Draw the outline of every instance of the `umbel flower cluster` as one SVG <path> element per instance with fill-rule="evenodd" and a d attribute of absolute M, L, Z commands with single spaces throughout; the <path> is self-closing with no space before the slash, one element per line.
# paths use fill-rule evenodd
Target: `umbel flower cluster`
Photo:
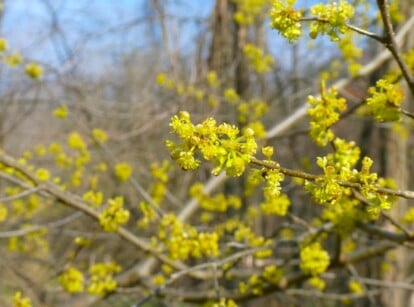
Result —
<path fill-rule="evenodd" d="M 213 175 L 218 175 L 223 169 L 230 176 L 240 176 L 244 171 L 251 158 L 256 152 L 257 146 L 252 129 L 245 129 L 241 136 L 238 127 L 225 123 L 218 125 L 213 118 L 209 118 L 197 125 L 192 124 L 189 112 L 182 111 L 171 119 L 172 132 L 176 133 L 182 141 L 181 143 L 176 143 L 170 140 L 166 141 L 166 145 L 173 159 L 185 170 L 193 170 L 199 167 L 200 161 L 196 154 L 201 154 L 205 160 L 212 161 L 215 167 L 212 171 Z"/>

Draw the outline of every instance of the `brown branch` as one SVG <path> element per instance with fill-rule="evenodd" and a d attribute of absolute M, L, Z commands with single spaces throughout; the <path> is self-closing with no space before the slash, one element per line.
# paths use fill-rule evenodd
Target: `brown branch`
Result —
<path fill-rule="evenodd" d="M 261 166 L 268 169 L 276 169 L 287 176 L 305 179 L 311 181 L 315 181 L 321 178 L 321 175 L 312 174 L 297 170 L 294 170 L 282 167 L 276 162 L 270 161 L 259 160 L 255 158 L 251 158 L 251 163 L 258 166 Z M 387 188 L 380 187 L 376 187 L 376 191 L 382 194 L 386 194 L 392 196 L 397 196 L 408 199 L 414 199 L 414 191 L 399 190 L 395 190 Z M 365 187 L 360 183 L 338 180 L 337 183 L 342 186 L 345 187 L 360 190 Z"/>
<path fill-rule="evenodd" d="M 399 67 L 403 75 L 403 76 L 407 83 L 412 94 L 414 95 L 414 78 L 405 62 L 402 57 L 399 51 L 395 37 L 395 35 L 390 15 L 389 10 L 388 4 L 386 0 L 377 0 L 377 4 L 380 11 L 381 16 L 383 23 L 386 35 L 386 40 L 384 44 L 389 51 L 391 52 Z"/>
<path fill-rule="evenodd" d="M 383 44 L 385 43 L 385 39 L 382 37 L 374 33 L 369 31 L 350 24 L 345 24 L 345 25 L 348 29 L 353 31 L 355 32 L 371 38 Z M 322 23 L 329 23 L 329 21 L 325 19 L 317 17 L 304 17 L 306 18 L 301 18 L 300 21 L 304 21 L 306 22 L 310 21 L 314 21 Z"/>
<path fill-rule="evenodd" d="M 35 175 L 11 157 L 3 153 L 0 153 L 0 163 L 1 163 L 16 170 L 22 174 L 35 186 L 39 188 L 39 191 L 44 192 L 54 197 L 56 200 L 73 209 L 84 214 L 99 223 L 99 218 L 100 214 L 82 201 L 79 197 L 61 189 L 57 186 L 49 182 L 40 182 Z M 173 261 L 159 252 L 148 243 L 123 227 L 120 227 L 114 232 L 120 237 L 135 247 L 142 251 L 150 254 L 161 262 L 165 263 L 178 270 L 182 270 L 187 268 L 187 266 L 179 262 Z"/>

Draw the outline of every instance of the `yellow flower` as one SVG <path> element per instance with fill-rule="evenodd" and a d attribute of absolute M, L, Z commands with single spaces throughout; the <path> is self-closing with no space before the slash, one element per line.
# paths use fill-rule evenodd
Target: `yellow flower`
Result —
<path fill-rule="evenodd" d="M 103 130 L 96 128 L 92 130 L 92 134 L 95 139 L 102 143 L 104 143 L 106 142 L 108 138 L 106 134 Z"/>
<path fill-rule="evenodd" d="M 50 178 L 50 174 L 48 170 L 41 168 L 40 168 L 36 170 L 36 176 L 40 182 L 41 181 L 44 182 L 44 181 L 48 181 Z"/>
<path fill-rule="evenodd" d="M 66 105 L 62 105 L 54 110 L 53 111 L 53 116 L 55 116 L 57 118 L 62 119 L 66 118 L 68 114 L 68 110 Z"/>
<path fill-rule="evenodd" d="M 4 51 L 8 50 L 8 46 L 7 42 L 4 38 L 0 38 L 0 52 L 4 52 Z"/>
<path fill-rule="evenodd" d="M 116 164 L 114 169 L 115 173 L 115 175 L 119 181 L 123 182 L 127 181 L 130 177 L 132 173 L 132 168 L 129 164 L 125 162 L 121 162 L 121 163 Z"/>
<path fill-rule="evenodd" d="M 72 132 L 69 136 L 67 141 L 69 146 L 74 149 L 82 150 L 86 149 L 86 144 L 83 140 L 80 134 L 76 132 Z"/>
<path fill-rule="evenodd" d="M 78 270 L 74 268 L 70 268 L 58 276 L 58 278 L 59 282 L 62 286 L 67 292 L 72 293 L 82 292 L 84 289 L 84 277 L 81 271 Z"/>
<path fill-rule="evenodd" d="M 29 298 L 26 298 L 22 297 L 22 293 L 20 292 L 16 292 L 13 298 L 13 307 L 31 307 L 31 302 Z"/>
<path fill-rule="evenodd" d="M 17 52 L 11 54 L 4 59 L 5 63 L 11 67 L 15 67 L 20 64 L 23 60 L 22 56 Z"/>
<path fill-rule="evenodd" d="M 30 63 L 26 65 L 25 70 L 26 73 L 30 78 L 35 79 L 39 79 L 42 77 L 43 73 L 43 68 L 38 64 L 34 63 Z"/>
<path fill-rule="evenodd" d="M 3 222 L 7 217 L 8 211 L 6 207 L 1 203 L 0 204 L 0 222 Z"/>

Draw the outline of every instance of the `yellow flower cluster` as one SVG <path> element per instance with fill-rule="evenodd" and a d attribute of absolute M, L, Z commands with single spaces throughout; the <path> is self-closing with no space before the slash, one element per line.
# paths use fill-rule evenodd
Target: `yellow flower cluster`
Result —
<path fill-rule="evenodd" d="M 250 25 L 254 23 L 255 19 L 263 13 L 267 7 L 267 4 L 271 1 L 267 0 L 232 0 L 232 2 L 236 3 L 237 10 L 233 17 L 236 22 L 242 25 Z"/>
<path fill-rule="evenodd" d="M 91 190 L 89 191 L 87 191 L 83 196 L 83 200 L 91 205 L 95 207 L 99 207 L 102 205 L 103 199 L 103 193 L 99 191 L 96 192 Z"/>
<path fill-rule="evenodd" d="M 8 50 L 8 44 L 6 40 L 7 39 L 1 38 L 0 39 L 0 53 L 1 53 Z"/>
<path fill-rule="evenodd" d="M 52 114 L 57 118 L 62 119 L 66 118 L 68 115 L 68 109 L 66 105 L 61 105 L 61 106 L 55 109 L 54 109 Z"/>
<path fill-rule="evenodd" d="M 277 30 L 277 31 L 291 42 L 295 41 L 302 35 L 301 29 L 301 25 L 300 21 L 302 17 L 302 12 L 294 9 L 294 5 L 297 0 L 289 0 L 285 1 L 281 0 L 278 0 L 273 2 L 272 8 L 270 12 L 271 22 L 271 27 Z"/>
<path fill-rule="evenodd" d="M 194 98 L 198 101 L 201 101 L 205 96 L 205 94 L 203 90 L 195 88 L 195 87 L 191 85 L 187 87 L 186 87 L 182 84 L 177 82 L 170 78 L 164 73 L 159 73 L 156 78 L 156 82 L 159 86 L 175 92 L 180 96 L 186 95 L 185 96 Z"/>
<path fill-rule="evenodd" d="M 275 266 L 276 265 L 269 265 L 265 267 L 262 273 L 262 277 L 268 282 L 272 284 L 276 284 L 279 283 L 279 282 L 283 276 L 283 271 Z"/>
<path fill-rule="evenodd" d="M 318 166 L 322 168 L 324 172 L 324 175 L 319 177 L 315 182 L 305 181 L 305 189 L 312 194 L 313 200 L 320 204 L 335 204 L 337 200 L 341 198 L 345 194 L 349 193 L 349 189 L 344 189 L 339 183 L 339 176 L 334 166 L 328 164 L 328 159 L 325 157 L 318 157 L 317 162 Z"/>
<path fill-rule="evenodd" d="M 28 298 L 22 297 L 22 293 L 20 292 L 16 292 L 13 298 L 13 307 L 32 307 L 30 298 Z"/>
<path fill-rule="evenodd" d="M 360 294 L 362 294 L 361 295 L 365 293 L 365 291 L 363 287 L 360 282 L 359 282 L 355 280 L 350 280 L 348 284 L 348 287 L 351 293 Z"/>
<path fill-rule="evenodd" d="M 203 193 L 203 185 L 200 183 L 195 183 L 190 189 L 190 196 L 198 200 L 201 208 L 208 211 L 219 212 L 225 212 L 231 207 L 238 210 L 241 206 L 241 201 L 239 197 L 233 196 L 226 196 L 221 193 L 214 196 L 211 196 L 207 194 Z"/>
<path fill-rule="evenodd" d="M 353 6 L 345 1 L 341 0 L 339 2 L 335 2 L 327 4 L 319 4 L 315 5 L 310 9 L 310 13 L 318 18 L 318 21 L 313 22 L 310 27 L 310 38 L 316 38 L 320 34 L 328 34 L 333 42 L 339 40 L 339 34 L 345 33 L 347 29 L 346 23 L 354 14 L 354 10 Z"/>
<path fill-rule="evenodd" d="M 92 130 L 92 135 L 94 139 L 101 143 L 105 143 L 107 141 L 108 137 L 106 133 L 101 129 L 96 128 Z"/>
<path fill-rule="evenodd" d="M 317 276 L 313 276 L 307 280 L 308 284 L 314 288 L 320 291 L 323 291 L 325 289 L 326 285 L 326 284 L 324 280 Z"/>
<path fill-rule="evenodd" d="M 327 143 L 333 140 L 335 136 L 330 127 L 339 120 L 339 112 L 345 111 L 347 107 L 345 98 L 337 98 L 338 93 L 335 87 L 333 87 L 326 91 L 324 80 L 321 83 L 321 97 L 308 96 L 308 102 L 312 107 L 307 111 L 311 119 L 310 124 L 310 137 L 320 146 L 326 146 Z"/>
<path fill-rule="evenodd" d="M 270 55 L 266 55 L 262 49 L 258 47 L 253 44 L 246 44 L 243 49 L 243 52 L 245 56 L 249 61 L 250 64 L 257 73 L 264 73 L 269 72 L 272 67 L 274 63 L 274 58 Z"/>
<path fill-rule="evenodd" d="M 70 147 L 76 150 L 83 151 L 87 149 L 86 143 L 84 141 L 82 137 L 79 133 L 75 132 L 72 132 L 68 137 L 67 144 L 68 142 L 69 147 Z"/>
<path fill-rule="evenodd" d="M 252 156 L 256 153 L 257 145 L 251 129 L 245 130 L 243 135 L 239 136 L 239 131 L 237 127 L 224 123 L 217 126 L 214 118 L 209 118 L 200 124 L 196 125 L 192 123 L 188 112 L 183 111 L 171 119 L 170 125 L 172 128 L 172 132 L 176 133 L 182 142 L 178 144 L 172 141 L 166 141 L 166 146 L 174 160 L 185 170 L 189 170 L 198 168 L 201 161 L 194 156 L 199 152 L 205 159 L 213 162 L 215 167 L 211 173 L 218 175 L 224 169 L 229 176 L 240 176 L 244 171 Z"/>
<path fill-rule="evenodd" d="M 260 247 L 269 246 L 272 244 L 272 240 L 259 236 L 253 232 L 251 228 L 245 225 L 238 223 L 234 232 L 234 237 L 236 241 L 241 242 L 248 244 L 252 247 Z M 272 250 L 269 248 L 255 253 L 254 256 L 258 258 L 264 258 L 268 257 L 272 254 Z"/>
<path fill-rule="evenodd" d="M 209 86 L 213 88 L 218 88 L 220 85 L 220 81 L 218 76 L 216 72 L 214 71 L 209 71 L 206 77 L 206 80 Z"/>
<path fill-rule="evenodd" d="M 117 230 L 119 226 L 124 224 L 128 222 L 130 214 L 128 210 L 124 209 L 123 206 L 124 201 L 123 197 L 116 197 L 116 198 L 108 200 L 108 207 L 102 211 L 99 217 L 99 222 L 103 229 L 107 232 L 113 232 Z"/>
<path fill-rule="evenodd" d="M 0 203 L 0 222 L 2 222 L 7 219 L 8 211 L 6 207 L 5 207 L 3 203 Z"/>
<path fill-rule="evenodd" d="M 361 169 L 358 175 L 358 180 L 362 185 L 361 194 L 370 202 L 370 206 L 366 208 L 372 219 L 376 219 L 379 217 L 381 210 L 390 210 L 392 202 L 392 198 L 388 195 L 377 192 L 377 187 L 388 183 L 384 181 L 379 179 L 377 173 L 371 173 L 370 170 L 373 164 L 373 160 L 368 157 L 363 157 L 361 164 Z"/>
<path fill-rule="evenodd" d="M 85 280 L 82 272 L 75 268 L 72 267 L 67 269 L 64 272 L 59 275 L 58 280 L 60 284 L 65 290 L 66 291 L 70 293 L 75 293 L 82 292 L 84 289 Z"/>
<path fill-rule="evenodd" d="M 214 303 L 211 307 L 235 307 L 239 306 L 233 301 L 234 300 L 223 298 L 222 297 L 218 303 Z"/>
<path fill-rule="evenodd" d="M 228 88 L 224 91 L 223 96 L 224 94 L 224 98 L 229 104 L 233 105 L 237 104 L 240 100 L 240 96 L 238 94 L 235 89 L 232 88 Z"/>
<path fill-rule="evenodd" d="M 314 276 L 319 275 L 325 272 L 329 265 L 330 261 L 329 254 L 323 249 L 319 243 L 313 243 L 305 247 L 301 248 L 300 255 L 301 262 L 300 263 L 301 270 L 306 274 Z"/>
<path fill-rule="evenodd" d="M 48 170 L 43 168 L 40 168 L 36 170 L 36 176 L 38 180 L 44 182 L 49 180 L 50 178 L 50 174 Z"/>
<path fill-rule="evenodd" d="M 126 182 L 130 177 L 132 174 L 132 168 L 128 163 L 124 162 L 119 162 L 121 163 L 117 163 L 114 168 L 114 172 L 117 179 L 122 182 Z"/>
<path fill-rule="evenodd" d="M 275 197 L 267 198 L 267 196 L 265 200 L 262 204 L 261 202 L 260 208 L 263 213 L 267 215 L 274 215 L 285 216 L 287 213 L 288 209 L 290 206 L 290 200 L 286 194 L 282 194 L 280 195 Z"/>
<path fill-rule="evenodd" d="M 11 67 L 15 67 L 19 65 L 23 61 L 23 57 L 17 52 L 15 52 L 6 56 L 4 60 L 6 64 L 10 66 Z"/>
<path fill-rule="evenodd" d="M 218 256 L 219 254 L 219 238 L 218 234 L 214 232 L 210 233 L 200 233 L 194 228 L 177 219 L 176 215 L 170 214 L 165 214 L 162 219 L 159 226 L 158 236 L 167 249 L 170 257 L 174 259 L 186 260 L 190 257 L 196 258 Z"/>
<path fill-rule="evenodd" d="M 265 283 L 263 279 L 261 279 L 259 275 L 255 274 L 251 275 L 247 281 L 248 282 L 244 282 L 244 281 L 239 283 L 239 290 L 241 294 L 245 294 L 246 293 L 250 290 L 252 294 L 258 296 L 263 294 L 263 289 L 265 285 Z"/>
<path fill-rule="evenodd" d="M 38 64 L 34 63 L 30 63 L 26 65 L 25 70 L 27 75 L 31 78 L 36 80 L 41 78 L 43 73 L 43 68 Z"/>
<path fill-rule="evenodd" d="M 89 285 L 87 289 L 88 293 L 95 295 L 104 295 L 111 292 L 115 290 L 117 286 L 117 282 L 113 278 L 113 274 L 120 272 L 121 267 L 114 262 L 109 262 L 107 263 L 98 263 L 91 266 L 89 270 L 90 278 Z"/>
<path fill-rule="evenodd" d="M 367 99 L 367 105 L 371 114 L 375 120 L 380 122 L 389 121 L 401 121 L 401 109 L 400 107 L 404 97 L 404 93 L 402 88 L 399 83 L 392 83 L 386 79 L 381 79 L 376 82 L 376 87 L 371 87 L 368 91 L 370 95 Z"/>
<path fill-rule="evenodd" d="M 237 110 L 238 112 L 238 121 L 243 124 L 245 124 L 249 122 L 252 122 L 257 121 L 262 117 L 268 112 L 268 107 L 267 103 L 261 100 L 257 99 L 252 99 L 254 100 L 239 103 Z"/>

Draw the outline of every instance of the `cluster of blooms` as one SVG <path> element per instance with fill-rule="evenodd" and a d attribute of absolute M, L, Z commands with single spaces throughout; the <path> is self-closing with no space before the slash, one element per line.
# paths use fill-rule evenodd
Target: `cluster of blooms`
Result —
<path fill-rule="evenodd" d="M 22 293 L 20 292 L 16 292 L 13 298 L 13 307 L 32 307 L 30 298 L 24 297 L 22 297 Z"/>
<path fill-rule="evenodd" d="M 83 292 L 84 290 L 85 285 L 85 281 L 83 273 L 77 269 L 73 267 L 70 267 L 58 276 L 58 280 L 60 284 L 66 292 L 73 293 Z"/>
<path fill-rule="evenodd" d="M 320 204 L 335 204 L 338 199 L 343 196 L 349 193 L 349 189 L 345 189 L 338 183 L 340 176 L 332 165 L 329 165 L 326 157 L 317 157 L 317 163 L 319 167 L 321 167 L 324 172 L 323 176 L 321 176 L 313 182 L 307 181 L 305 183 L 305 189 L 310 192 L 314 200 L 315 201 Z M 341 170 L 347 170 L 345 167 Z"/>
<path fill-rule="evenodd" d="M 28 76 L 33 79 L 39 79 L 42 77 L 43 73 L 43 69 L 39 64 L 35 63 L 30 63 L 25 66 L 25 71 Z"/>
<path fill-rule="evenodd" d="M 56 159 L 56 163 L 61 165 L 65 167 L 72 165 L 74 166 L 74 171 L 72 177 L 72 185 L 76 187 L 81 186 L 84 172 L 84 167 L 89 163 L 90 159 L 90 154 L 86 143 L 83 138 L 78 132 L 73 132 L 68 136 L 67 143 L 69 147 L 75 150 L 75 157 L 73 158 L 68 157 L 64 152 L 57 154 Z"/>
<path fill-rule="evenodd" d="M 352 229 L 356 221 L 366 218 L 365 214 L 358 209 L 358 202 L 352 199 L 352 189 L 341 186 L 340 181 L 347 181 L 360 184 L 360 194 L 371 204 L 366 209 L 371 219 L 377 218 L 382 210 L 389 210 L 391 205 L 392 199 L 387 195 L 377 192 L 377 187 L 389 185 L 387 182 L 378 177 L 376 173 L 371 173 L 370 170 L 373 162 L 369 157 L 364 157 L 361 162 L 361 170 L 359 171 L 354 168 L 359 160 L 360 150 L 353 142 L 347 142 L 341 139 L 337 138 L 333 143 L 335 149 L 334 153 L 329 154 L 325 157 L 317 157 L 317 165 L 322 168 L 324 174 L 313 181 L 305 181 L 305 188 L 312 196 L 315 201 L 320 204 L 336 204 L 326 208 L 323 213 L 324 218 L 333 222 L 342 233 Z"/>
<path fill-rule="evenodd" d="M 219 302 L 218 303 L 214 303 L 211 307 L 237 307 L 237 305 L 233 300 L 224 298 L 221 298 Z"/>
<path fill-rule="evenodd" d="M 352 280 L 349 281 L 348 286 L 349 289 L 351 293 L 360 294 L 364 294 L 365 292 L 364 288 L 363 287 L 360 282 L 357 281 L 352 279 Z"/>
<path fill-rule="evenodd" d="M 33 232 L 29 232 L 26 236 L 20 236 L 10 237 L 8 243 L 7 249 L 11 252 L 14 252 L 30 254 L 34 256 L 37 255 L 43 257 L 49 252 L 49 247 L 48 242 L 46 237 L 47 231 L 46 227 L 44 229 Z M 28 223 L 21 228 L 23 229 L 31 227 Z"/>
<path fill-rule="evenodd" d="M 253 232 L 251 228 L 239 222 L 235 225 L 234 235 L 234 239 L 239 242 L 245 243 L 252 247 L 257 247 L 272 246 L 273 241 L 269 239 L 265 239 L 263 236 L 259 236 Z M 255 253 L 254 256 L 258 258 L 264 258 L 268 257 L 272 254 L 272 250 L 269 248 Z"/>
<path fill-rule="evenodd" d="M 290 201 L 286 194 L 281 194 L 281 189 L 280 182 L 284 180 L 284 175 L 280 171 L 276 169 L 266 170 L 264 173 L 265 186 L 263 188 L 264 201 L 260 206 L 262 212 L 267 215 L 274 214 L 282 216 L 286 215 L 288 209 L 290 205 Z"/>
<path fill-rule="evenodd" d="M 89 204 L 95 207 L 99 207 L 102 205 L 104 197 L 102 192 L 98 191 L 94 192 L 96 191 L 88 190 L 83 196 L 83 200 Z"/>
<path fill-rule="evenodd" d="M 201 101 L 204 98 L 205 94 L 201 89 L 198 89 L 191 85 L 187 87 L 180 83 L 175 82 L 174 80 L 170 78 L 164 73 L 159 73 L 156 78 L 156 81 L 158 85 L 169 90 L 174 91 L 179 95 L 185 95 L 189 97 L 195 98 L 197 101 Z"/>
<path fill-rule="evenodd" d="M 247 59 L 248 59 L 250 64 L 257 73 L 264 73 L 269 72 L 271 68 L 274 63 L 274 58 L 270 55 L 266 55 L 262 49 L 252 44 L 246 44 L 243 49 L 244 54 Z"/>
<path fill-rule="evenodd" d="M 311 38 L 316 38 L 320 34 L 328 34 L 333 42 L 339 40 L 339 34 L 345 33 L 347 29 L 346 23 L 354 14 L 354 10 L 353 6 L 345 1 L 341 0 L 340 1 L 328 4 L 318 4 L 310 8 L 310 13 L 318 18 L 317 22 L 312 23 L 310 27 L 310 34 Z"/>
<path fill-rule="evenodd" d="M 405 214 L 403 218 L 403 221 L 406 223 L 413 223 L 414 221 L 414 208 L 410 208 Z"/>
<path fill-rule="evenodd" d="M 350 233 L 355 227 L 356 221 L 362 221 L 365 219 L 365 215 L 361 208 L 358 200 L 344 196 L 336 200 L 335 205 L 333 206 L 326 206 L 323 211 L 321 215 L 322 219 L 327 221 L 331 221 L 335 226 L 335 231 L 341 235 L 345 235 Z"/>
<path fill-rule="evenodd" d="M 208 233 L 206 232 L 199 232 L 193 227 L 182 222 L 173 214 L 165 214 L 162 218 L 159 224 L 158 237 L 167 249 L 170 257 L 174 259 L 186 260 L 190 257 L 196 258 L 218 256 L 219 254 L 219 235 L 215 232 Z"/>
<path fill-rule="evenodd" d="M 8 214 L 8 210 L 4 205 L 3 203 L 0 203 L 0 223 L 4 221 L 5 220 L 6 220 Z"/>
<path fill-rule="evenodd" d="M 61 119 L 65 119 L 68 115 L 68 110 L 67 106 L 63 104 L 59 107 L 53 110 L 52 114 L 57 118 Z"/>
<path fill-rule="evenodd" d="M 58 276 L 58 280 L 61 286 L 69 293 L 78 293 L 83 292 L 85 288 L 87 288 L 87 292 L 93 295 L 104 295 L 115 290 L 118 283 L 113 279 L 113 275 L 121 271 L 121 267 L 114 262 L 108 262 L 106 263 L 97 263 L 92 265 L 89 269 L 89 278 L 85 278 L 84 274 L 79 270 L 73 267 L 68 268 Z"/>
<path fill-rule="evenodd" d="M 240 282 L 239 285 L 239 290 L 241 294 L 246 294 L 249 290 L 253 294 L 258 296 L 263 294 L 263 289 L 265 285 L 265 281 L 258 275 L 256 274 L 252 274 L 246 282 L 244 281 Z"/>
<path fill-rule="evenodd" d="M 124 162 L 119 162 L 121 163 L 117 163 L 114 168 L 114 173 L 117 179 L 122 182 L 126 182 L 130 177 L 132 174 L 132 168 L 128 163 Z"/>
<path fill-rule="evenodd" d="M 117 282 L 113 278 L 113 274 L 120 272 L 121 267 L 114 262 L 110 262 L 106 263 L 97 263 L 93 265 L 89 268 L 89 272 L 90 278 L 89 285 L 87 289 L 88 293 L 95 295 L 104 295 L 111 292 L 115 290 L 117 286 Z"/>
<path fill-rule="evenodd" d="M 273 2 L 272 8 L 270 12 L 271 22 L 271 27 L 277 30 L 277 31 L 291 42 L 296 41 L 300 37 L 302 33 L 301 28 L 301 24 L 300 22 L 303 15 L 301 11 L 295 10 L 293 7 L 296 1 L 297 0 L 292 0 L 282 1 L 278 0 Z"/>
<path fill-rule="evenodd" d="M 182 142 L 178 144 L 172 141 L 166 141 L 166 146 L 174 160 L 185 170 L 190 170 L 198 168 L 200 164 L 200 160 L 195 157 L 198 152 L 201 153 L 205 160 L 213 161 L 215 167 L 212 171 L 213 174 L 217 175 L 224 169 L 229 176 L 240 176 L 244 171 L 251 158 L 256 152 L 257 145 L 251 129 L 246 129 L 241 137 L 237 127 L 224 123 L 217 126 L 214 118 L 209 118 L 200 124 L 196 125 L 192 123 L 188 112 L 182 111 L 171 119 L 172 132 L 176 133 Z"/>
<path fill-rule="evenodd" d="M 318 276 L 313 276 L 307 280 L 307 283 L 312 287 L 320 291 L 323 291 L 325 289 L 326 285 L 325 281 Z"/>
<path fill-rule="evenodd" d="M 221 193 L 214 196 L 211 196 L 207 194 L 203 193 L 203 187 L 202 183 L 195 183 L 190 189 L 190 196 L 198 200 L 201 208 L 208 211 L 217 212 L 225 212 L 231 207 L 238 210 L 241 206 L 241 201 L 239 197 L 233 196 L 226 196 Z"/>
<path fill-rule="evenodd" d="M 92 130 L 92 135 L 94 139 L 95 140 L 101 143 L 105 143 L 108 139 L 108 137 L 106 133 L 101 129 L 95 128 L 93 129 Z"/>
<path fill-rule="evenodd" d="M 261 275 L 263 279 L 269 283 L 273 284 L 277 284 L 281 280 L 283 276 L 283 272 L 282 269 L 279 268 L 274 265 L 269 265 L 265 267 Z"/>
<path fill-rule="evenodd" d="M 99 222 L 104 231 L 109 232 L 113 232 L 117 230 L 120 226 L 128 222 L 130 214 L 128 210 L 124 209 L 123 206 L 124 201 L 123 197 L 116 197 L 116 198 L 108 200 L 108 206 L 101 213 L 99 217 Z"/>
<path fill-rule="evenodd" d="M 9 47 L 7 42 L 4 38 L 0 38 L 0 59 L 4 61 L 5 63 L 11 67 L 15 67 L 22 63 L 23 59 L 21 55 L 17 52 L 12 53 L 5 55 L 4 53 L 8 51 Z M 43 69 L 39 64 L 32 62 L 25 65 L 25 72 L 27 76 L 31 78 L 36 80 L 41 78 L 43 74 Z"/>
<path fill-rule="evenodd" d="M 214 71 L 209 71 L 206 76 L 206 80 L 208 84 L 211 88 L 218 88 L 220 85 L 220 81 L 218 76 L 216 72 Z"/>
<path fill-rule="evenodd" d="M 224 98 L 230 105 L 234 105 L 240 102 L 240 97 L 236 91 L 236 90 L 232 88 L 228 88 L 226 89 L 225 89 L 223 94 Z"/>
<path fill-rule="evenodd" d="M 306 181 L 305 186 L 306 190 L 310 192 L 316 202 L 320 204 L 334 204 L 338 205 L 344 203 L 343 198 L 349 196 L 351 191 L 339 185 L 338 180 L 346 181 L 355 180 L 357 173 L 354 168 L 360 157 L 360 149 L 356 146 L 354 142 L 347 142 L 337 137 L 333 142 L 335 152 L 327 155 L 326 157 L 317 157 L 317 165 L 322 168 L 324 175 L 320 177 L 314 182 Z M 342 211 L 340 207 L 337 207 L 338 213 Z M 350 209 L 348 205 L 346 209 Z M 331 210 L 328 214 L 332 214 Z"/>
<path fill-rule="evenodd" d="M 257 16 L 259 16 L 263 13 L 269 2 L 269 0 L 230 0 L 237 4 L 237 10 L 233 17 L 236 22 L 242 25 L 249 25 L 253 24 Z"/>
<path fill-rule="evenodd" d="M 401 111 L 400 106 L 404 97 L 404 93 L 399 83 L 392 83 L 386 79 L 381 79 L 376 82 L 376 87 L 371 87 L 368 91 L 370 95 L 366 100 L 368 108 L 374 119 L 380 122 L 389 121 L 401 121 Z"/>
<path fill-rule="evenodd" d="M 321 83 L 321 97 L 308 96 L 308 102 L 312 107 L 307 111 L 311 119 L 310 124 L 310 137 L 320 146 L 326 146 L 327 143 L 333 140 L 335 136 L 330 127 L 339 120 L 339 112 L 345 111 L 347 106 L 344 98 L 337 97 L 338 93 L 335 87 L 333 87 L 326 91 L 324 80 Z"/>
<path fill-rule="evenodd" d="M 268 107 L 267 103 L 261 100 L 257 99 L 252 99 L 254 100 L 243 102 L 241 102 L 238 106 L 237 110 L 238 114 L 238 121 L 243 124 L 259 120 L 262 117 L 268 112 Z"/>
<path fill-rule="evenodd" d="M 300 266 L 301 270 L 306 274 L 310 275 L 315 276 L 319 275 L 325 272 L 328 267 L 330 263 L 330 258 L 328 253 L 321 247 L 320 243 L 313 243 L 301 248 L 300 254 L 300 261 L 301 259 Z"/>
<path fill-rule="evenodd" d="M 368 200 L 370 204 L 367 208 L 368 214 L 369 212 L 371 219 L 377 219 L 381 211 L 390 209 L 393 199 L 388 195 L 377 192 L 377 187 L 382 185 L 386 185 L 387 183 L 380 180 L 379 179 L 376 173 L 371 173 L 370 170 L 373 164 L 373 160 L 368 157 L 364 157 L 362 160 L 361 170 L 358 174 L 358 182 L 362 184 L 362 188 L 360 191 L 363 197 L 364 197 Z"/>
<path fill-rule="evenodd" d="M 249 291 L 255 295 L 260 295 L 263 293 L 263 289 L 266 284 L 276 284 L 280 281 L 283 276 L 283 271 L 274 265 L 270 265 L 265 267 L 261 275 L 254 274 L 250 276 L 246 283 L 243 281 L 239 283 L 239 290 L 241 294 L 247 293 Z"/>

